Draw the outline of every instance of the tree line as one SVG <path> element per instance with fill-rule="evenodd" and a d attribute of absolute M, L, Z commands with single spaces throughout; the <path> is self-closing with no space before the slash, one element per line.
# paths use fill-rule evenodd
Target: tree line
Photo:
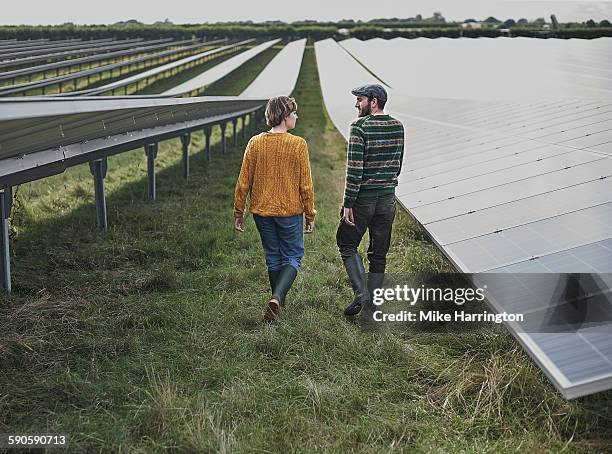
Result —
<path fill-rule="evenodd" d="M 468 37 L 496 37 L 508 34 L 501 27 L 489 27 L 464 29 L 458 24 L 449 23 L 443 24 L 428 23 L 425 27 L 395 27 L 393 22 L 387 22 L 385 26 L 350 22 L 341 22 L 335 25 L 328 23 L 317 25 L 302 22 L 294 24 L 273 23 L 255 24 L 218 24 L 190 25 L 158 24 L 80 25 L 67 24 L 54 26 L 0 26 L 0 39 L 67 39 L 71 38 L 92 39 L 108 38 L 123 39 L 135 38 L 154 39 L 165 38 L 186 39 L 193 38 L 208 39 L 227 38 L 234 39 L 255 38 L 262 39 L 279 38 L 287 40 L 305 38 L 315 41 L 327 38 L 341 39 L 347 37 L 353 37 L 361 39 L 403 37 L 407 38 Z M 612 27 L 600 26 L 561 27 L 556 29 L 547 29 L 518 25 L 510 28 L 510 35 L 515 36 L 546 38 L 593 38 L 612 35 Z M 347 24 L 351 27 L 340 27 Z"/>

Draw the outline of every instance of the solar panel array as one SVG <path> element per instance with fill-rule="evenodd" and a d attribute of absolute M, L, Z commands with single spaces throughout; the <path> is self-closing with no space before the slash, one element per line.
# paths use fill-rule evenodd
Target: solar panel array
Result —
<path fill-rule="evenodd" d="M 407 136 L 404 163 L 396 193 L 399 202 L 422 225 L 458 269 L 467 273 L 512 273 L 545 272 L 568 273 L 612 273 L 612 106 L 610 70 L 611 39 L 563 41 L 559 40 L 489 39 L 365 41 L 348 40 L 342 45 L 354 58 L 349 62 L 338 44 L 328 41 L 315 44 L 326 105 L 339 130 L 347 135 L 349 118 L 355 115 L 351 102 L 340 106 L 337 91 L 347 92 L 353 87 L 373 78 L 363 65 L 391 86 L 389 112 L 404 122 Z M 567 398 L 612 388 L 612 327 L 605 332 L 585 329 L 572 333 L 513 333 Z M 484 67 L 491 63 L 490 58 L 512 62 L 503 69 L 511 74 L 494 81 Z M 524 66 L 511 67 L 518 55 L 526 63 L 538 61 L 545 65 L 543 71 L 526 71 Z M 508 295 L 496 294 L 491 298 L 498 309 L 508 310 Z M 324 86 L 331 81 L 334 93 L 329 93 Z M 460 61 L 469 63 L 451 72 Z M 597 77 L 583 74 L 586 67 Z M 344 74 L 351 74 L 351 80 L 344 82 Z M 611 312 L 610 303 L 603 304 Z"/>
<path fill-rule="evenodd" d="M 123 41 L 115 41 L 105 46 L 92 49 L 82 49 L 63 51 L 53 50 L 43 55 L 39 55 L 3 61 L 0 62 L 0 69 L 6 70 L 12 68 L 22 68 L 34 64 L 45 62 L 52 62 L 84 56 L 101 54 L 107 52 L 133 48 L 141 46 L 144 42 L 140 40 L 128 41 L 127 43 Z M 160 43 L 174 41 L 171 38 L 149 41 L 149 43 Z"/>
<path fill-rule="evenodd" d="M 98 39 L 100 40 L 82 41 L 78 40 L 61 44 L 52 41 L 48 44 L 39 46 L 29 46 L 10 49 L 0 49 L 0 59 L 1 61 L 40 55 L 45 55 L 53 52 L 57 52 L 80 49 L 95 49 L 100 47 L 107 46 L 113 42 L 113 39 Z M 141 39 L 129 39 L 124 41 L 124 43 L 135 43 L 141 41 Z"/>
<path fill-rule="evenodd" d="M 92 63 L 108 62 L 115 61 L 120 58 L 143 54 L 171 47 L 181 47 L 181 51 L 197 48 L 201 43 L 188 46 L 195 41 L 191 40 L 174 41 L 167 39 L 157 40 L 140 42 L 138 46 L 125 50 L 107 52 L 103 52 L 95 55 L 70 59 L 7 71 L 0 72 L 0 80 L 10 80 L 19 77 L 31 76 L 42 73 L 45 77 L 47 72 L 55 70 L 55 76 L 60 75 L 57 70 L 65 68 L 82 68 L 83 64 L 88 64 L 91 69 Z"/>
<path fill-rule="evenodd" d="M 150 53 L 146 52 L 143 56 L 120 61 L 115 63 L 104 65 L 50 78 L 0 88 L 0 95 L 4 96 L 30 92 L 35 89 L 42 88 L 44 95 L 46 87 L 57 86 L 61 87 L 63 83 L 87 78 L 89 83 L 91 76 L 98 75 L 99 78 L 104 73 L 112 74 L 116 69 L 120 74 L 125 68 L 128 72 L 134 68 L 138 69 L 142 63 L 144 68 L 154 65 L 160 65 L 160 62 L 179 58 L 180 56 L 189 55 L 214 45 L 220 41 L 205 42 L 188 46 L 184 46 L 160 52 Z M 106 57 L 102 54 L 95 57 L 99 60 Z M 72 90 L 71 94 L 83 94 L 83 91 L 76 92 Z M 70 65 L 70 61 L 66 62 L 61 62 Z"/>
<path fill-rule="evenodd" d="M 103 179 L 106 173 L 106 157 L 143 146 L 147 155 L 148 192 L 150 199 L 155 199 L 155 161 L 158 141 L 181 137 L 183 155 L 182 166 L 184 176 L 189 177 L 189 145 L 191 132 L 204 129 L 206 154 L 209 158 L 211 126 L 220 125 L 224 136 L 227 122 L 232 122 L 235 144 L 237 119 L 242 119 L 243 136 L 245 136 L 246 117 L 261 110 L 266 100 L 263 95 L 178 98 L 167 95 L 108 97 L 29 97 L 0 99 L 0 212 L 0 284 L 6 292 L 11 292 L 11 280 L 8 226 L 13 186 L 61 173 L 68 167 L 88 162 L 94 178 L 96 209 L 96 224 L 105 230 L 107 226 Z M 299 41 L 275 56 L 260 76 L 254 81 L 255 87 L 274 89 L 288 95 L 295 85 L 302 58 L 304 41 Z M 225 76 L 280 40 L 273 40 L 252 48 L 214 68 L 190 82 L 198 89 Z M 144 72 L 133 78 L 123 79 L 114 83 L 127 84 L 168 71 L 177 72 L 198 63 L 199 59 L 215 53 L 216 49 Z M 249 40 L 225 47 L 226 51 L 238 48 L 254 40 Z M 274 75 L 282 75 L 282 83 L 275 88 Z M 108 86 L 104 86 L 87 94 L 110 91 Z M 245 93 L 253 92 L 253 87 L 248 87 Z M 226 142 L 222 139 L 222 151 Z"/>

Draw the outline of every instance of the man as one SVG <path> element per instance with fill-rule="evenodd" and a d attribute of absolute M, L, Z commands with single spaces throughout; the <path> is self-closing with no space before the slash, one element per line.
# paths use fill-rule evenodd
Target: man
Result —
<path fill-rule="evenodd" d="M 348 145 L 346 183 L 341 218 L 336 237 L 338 247 L 354 292 L 353 302 L 344 311 L 345 315 L 351 316 L 359 313 L 364 305 L 370 302 L 372 290 L 382 286 L 386 264 L 386 256 L 389 249 L 392 227 L 396 211 L 395 190 L 403 159 L 404 139 L 404 128 L 400 121 L 384 113 L 384 107 L 387 101 L 387 91 L 380 85 L 367 85 L 352 89 L 351 94 L 357 97 L 355 106 L 358 110 L 359 118 L 351 124 Z M 358 247 L 367 229 L 369 230 L 370 240 L 367 255 L 369 263 L 369 275 L 366 283 L 365 270 L 361 258 L 358 254 Z"/>

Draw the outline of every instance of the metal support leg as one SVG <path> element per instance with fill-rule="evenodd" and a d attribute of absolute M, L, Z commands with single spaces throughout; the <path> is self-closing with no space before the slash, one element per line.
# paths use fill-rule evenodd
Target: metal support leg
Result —
<path fill-rule="evenodd" d="M 5 293 L 10 294 L 11 292 L 11 279 L 10 258 L 8 222 L 12 205 L 12 187 L 5 187 L 3 191 L 0 191 L 0 261 L 1 283 Z"/>
<path fill-rule="evenodd" d="M 99 229 L 107 230 L 107 216 L 105 195 L 104 182 L 107 172 L 107 158 L 102 159 L 89 162 L 90 171 L 94 178 L 94 186 L 96 206 L 96 224 Z"/>
<path fill-rule="evenodd" d="M 225 153 L 226 151 L 226 137 L 225 133 L 226 131 L 227 123 L 222 123 L 221 125 L 220 123 L 221 131 L 221 139 L 222 153 Z"/>
<path fill-rule="evenodd" d="M 188 178 L 190 173 L 189 164 L 189 148 L 191 137 L 192 136 L 188 133 L 180 136 L 182 147 L 182 172 L 184 178 Z"/>
<path fill-rule="evenodd" d="M 235 118 L 233 120 L 232 118 L 233 132 L 233 146 L 236 147 L 237 145 L 237 126 L 238 120 L 239 119 Z"/>
<path fill-rule="evenodd" d="M 210 153 L 210 146 L 211 128 L 209 127 L 204 130 L 205 138 L 205 152 L 207 161 L 210 161 L 211 158 Z"/>
<path fill-rule="evenodd" d="M 255 114 L 254 112 L 249 114 L 250 117 L 249 121 L 250 121 L 249 125 L 250 127 L 251 133 L 254 133 L 255 131 Z"/>
<path fill-rule="evenodd" d="M 155 160 L 157 156 L 158 147 L 157 143 L 145 145 L 145 152 L 147 156 L 148 187 L 148 196 L 149 200 L 156 200 L 156 185 L 155 164 Z"/>
<path fill-rule="evenodd" d="M 241 128 L 242 141 L 244 142 L 246 138 L 246 115 L 245 115 L 241 117 L 241 121 L 242 129 Z"/>

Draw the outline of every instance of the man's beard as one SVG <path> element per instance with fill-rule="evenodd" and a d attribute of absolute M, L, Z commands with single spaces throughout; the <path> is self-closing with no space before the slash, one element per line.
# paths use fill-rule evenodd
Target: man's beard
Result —
<path fill-rule="evenodd" d="M 359 117 L 364 117 L 371 114 L 371 105 L 367 103 L 366 107 L 362 108 L 361 107 L 357 110 L 359 110 Z"/>

